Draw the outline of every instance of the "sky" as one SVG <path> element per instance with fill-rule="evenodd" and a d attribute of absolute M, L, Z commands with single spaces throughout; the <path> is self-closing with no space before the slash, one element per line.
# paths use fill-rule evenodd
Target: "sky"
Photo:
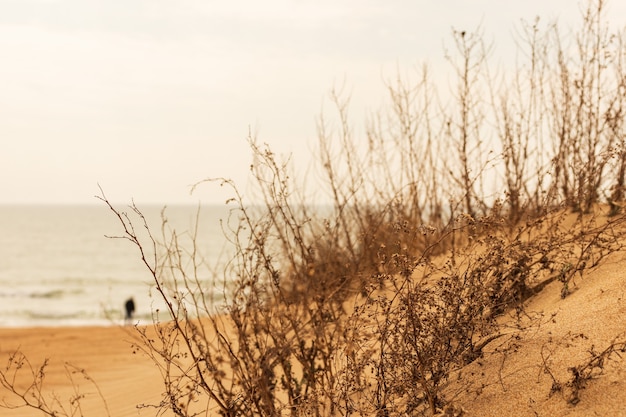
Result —
<path fill-rule="evenodd" d="M 216 185 L 204 185 L 190 195 L 190 185 L 207 178 L 224 177 L 232 179 L 245 194 L 251 158 L 247 137 L 251 134 L 302 169 L 310 165 L 316 141 L 316 119 L 330 109 L 329 91 L 342 86 L 351 95 L 350 118 L 357 127 L 368 113 L 378 110 L 385 101 L 384 81 L 424 63 L 442 65 L 446 45 L 452 45 L 451 30 L 473 30 L 480 24 L 487 40 L 493 40 L 496 55 L 510 61 L 513 38 L 521 19 L 531 20 L 537 15 L 548 21 L 555 19 L 565 28 L 578 25 L 580 3 L 572 0 L 193 0 L 0 0 L 0 204 L 93 204 L 101 186 L 113 202 L 163 205 L 221 203 L 233 193 Z M 626 5 L 609 1 L 610 17 L 626 17 Z"/>

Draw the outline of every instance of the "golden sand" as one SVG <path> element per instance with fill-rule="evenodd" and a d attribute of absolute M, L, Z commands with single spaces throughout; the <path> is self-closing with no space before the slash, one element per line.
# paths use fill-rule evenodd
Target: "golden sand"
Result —
<path fill-rule="evenodd" d="M 494 417 L 519 416 L 626 416 L 626 362 L 616 355 L 599 370 L 580 392 L 576 405 L 567 401 L 572 392 L 566 385 L 572 373 L 567 369 L 582 364 L 589 359 L 591 350 L 598 353 L 619 336 L 626 341 L 626 253 L 614 253 L 601 265 L 575 281 L 574 291 L 565 299 L 560 298 L 560 282 L 551 283 L 527 305 L 528 318 L 536 321 L 535 325 L 514 337 L 500 338 L 487 346 L 485 356 L 463 369 L 459 379 L 455 376 L 445 396 L 466 410 L 466 416 Z M 155 408 L 137 408 L 141 404 L 156 404 L 161 400 L 162 384 L 158 369 L 146 356 L 132 347 L 136 340 L 136 330 L 131 327 L 83 327 L 65 328 L 0 329 L 0 366 L 4 367 L 10 354 L 19 348 L 28 358 L 35 369 L 47 358 L 49 363 L 45 370 L 45 397 L 51 402 L 54 394 L 69 411 L 69 400 L 78 393 L 85 396 L 80 401 L 83 414 L 98 416 L 155 416 Z M 33 409 L 22 408 L 13 410 L 0 409 L 1 417 L 42 415 Z M 562 390 L 551 393 L 552 375 L 563 384 Z M 2 390 L 1 399 L 11 404 L 19 404 L 17 399 Z M 84 369 L 97 386 L 71 370 Z M 22 368 L 22 381 L 28 380 L 28 369 Z"/>

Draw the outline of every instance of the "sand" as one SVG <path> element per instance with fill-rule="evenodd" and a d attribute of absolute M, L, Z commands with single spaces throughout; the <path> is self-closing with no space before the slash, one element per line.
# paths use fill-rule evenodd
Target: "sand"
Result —
<path fill-rule="evenodd" d="M 138 409 L 136 405 L 159 403 L 162 384 L 157 368 L 142 353 L 134 353 L 135 331 L 132 327 L 78 327 L 67 328 L 0 329 L 0 352 L 2 369 L 6 366 L 8 355 L 17 349 L 21 350 L 28 358 L 34 369 L 40 367 L 46 358 L 50 360 L 45 370 L 45 397 L 52 405 L 54 396 L 60 399 L 66 410 L 72 409 L 68 400 L 76 395 L 72 383 L 72 378 L 83 397 L 80 402 L 81 408 L 85 415 L 102 416 L 152 416 L 156 414 L 154 409 Z M 0 416 L 29 416 L 44 415 L 30 408 L 12 410 L 0 409 Z M 3 391 L 0 398 L 11 404 L 20 404 L 19 400 Z M 80 373 L 67 373 L 71 371 L 84 369 L 97 386 L 82 377 Z M 28 369 L 22 369 L 20 373 L 25 379 L 32 378 Z M 67 363 L 72 364 L 71 368 L 66 367 Z M 106 404 L 102 401 L 101 397 L 106 399 Z"/>
<path fill-rule="evenodd" d="M 602 369 L 595 367 L 590 378 L 578 392 L 577 401 L 573 400 L 573 388 L 567 385 L 572 379 L 570 368 L 586 364 L 594 354 L 600 353 L 615 341 L 626 342 L 626 253 L 613 253 L 603 264 L 591 270 L 582 278 L 577 278 L 572 293 L 564 299 L 560 298 L 562 285 L 559 281 L 552 283 L 526 305 L 527 320 L 534 324 L 523 331 L 511 330 L 511 335 L 490 344 L 485 350 L 485 356 L 461 370 L 461 379 L 452 383 L 448 393 L 458 393 L 454 401 L 465 408 L 468 416 L 527 416 L 531 417 L 542 416 L 626 416 L 626 353 L 617 351 L 604 361 Z M 554 380 L 561 384 L 561 390 L 551 392 Z"/>
<path fill-rule="evenodd" d="M 618 352 L 600 369 L 596 369 L 592 377 L 579 392 L 576 404 L 571 401 L 572 389 L 566 385 L 572 374 L 568 369 L 585 363 L 590 357 L 590 351 L 601 352 L 616 338 L 626 342 L 626 253 L 615 253 L 584 277 L 576 279 L 574 290 L 566 299 L 560 299 L 561 287 L 559 282 L 551 283 L 527 305 L 528 319 L 535 322 L 527 331 L 511 330 L 510 334 L 488 345 L 484 356 L 466 367 L 453 380 L 447 390 L 446 397 L 466 410 L 465 416 L 626 416 L 626 361 L 626 353 Z M 0 366 L 4 367 L 9 354 L 19 348 L 26 354 L 33 366 L 40 366 L 47 357 L 50 362 L 45 371 L 45 396 L 50 402 L 55 394 L 69 411 L 68 399 L 75 395 L 64 364 L 68 362 L 85 371 L 97 383 L 97 387 L 77 374 L 71 375 L 83 396 L 80 403 L 84 414 L 98 416 L 153 416 L 158 413 L 152 408 L 136 408 L 140 404 L 156 404 L 161 400 L 162 384 L 158 369 L 141 353 L 134 353 L 135 331 L 132 327 L 91 327 L 75 328 L 0 329 Z M 27 408 L 12 410 L 0 409 L 0 416 L 35 416 L 43 414 Z M 1 398 L 10 404 L 19 404 L 18 400 L 2 391 Z M 562 390 L 550 393 L 554 380 L 562 384 Z M 106 407 L 98 393 L 98 388 L 106 402 Z"/>

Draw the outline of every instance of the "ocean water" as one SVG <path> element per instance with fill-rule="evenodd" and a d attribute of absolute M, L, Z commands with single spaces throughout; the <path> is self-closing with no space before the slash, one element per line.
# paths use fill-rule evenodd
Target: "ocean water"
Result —
<path fill-rule="evenodd" d="M 152 312 L 158 309 L 164 312 L 164 304 L 155 294 L 152 276 L 142 263 L 138 249 L 128 240 L 105 237 L 122 235 L 123 230 L 119 221 L 103 202 L 103 205 L 79 206 L 0 206 L 0 327 L 107 325 L 123 323 L 123 307 L 126 299 L 133 297 L 136 307 L 134 323 L 152 322 Z M 219 219 L 227 219 L 228 209 L 224 206 L 195 207 L 191 206 L 175 206 L 165 208 L 166 228 L 175 228 L 184 246 L 189 242 L 187 232 L 197 231 L 196 238 L 205 267 L 216 268 L 227 256 Z M 140 207 L 157 241 L 161 241 L 161 207 L 152 206 Z M 115 207 L 132 215 L 132 211 L 125 205 Z M 145 228 L 137 222 L 137 233 L 142 233 Z M 200 222 L 195 229 L 196 219 Z"/>

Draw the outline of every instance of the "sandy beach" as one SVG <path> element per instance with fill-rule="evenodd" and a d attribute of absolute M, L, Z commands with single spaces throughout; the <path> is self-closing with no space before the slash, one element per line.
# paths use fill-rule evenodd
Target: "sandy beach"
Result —
<path fill-rule="evenodd" d="M 617 351 L 597 369 L 579 392 L 577 402 L 570 401 L 571 390 L 567 383 L 571 376 L 570 367 L 580 366 L 588 361 L 592 352 L 600 352 L 616 340 L 626 341 L 626 257 L 624 253 L 614 253 L 601 265 L 593 269 L 582 279 L 576 278 L 572 293 L 565 299 L 560 298 L 560 282 L 553 282 L 529 302 L 526 312 L 537 323 L 529 329 L 488 345 L 485 356 L 464 368 L 459 375 L 452 377 L 446 397 L 465 409 L 464 416 L 626 416 L 626 372 L 623 359 L 625 353 Z M 132 347 L 136 340 L 136 330 L 132 327 L 78 327 L 60 328 L 0 329 L 0 365 L 3 369 L 10 355 L 18 348 L 25 354 L 33 367 L 37 368 L 49 359 L 45 372 L 43 396 L 52 403 L 56 397 L 68 411 L 71 407 L 69 399 L 81 394 L 80 405 L 83 415 L 112 416 L 155 416 L 157 409 L 137 407 L 142 404 L 156 404 L 161 400 L 162 381 L 155 365 L 142 353 Z M 0 415 L 9 417 L 43 415 L 31 408 L 1 409 Z M 19 399 L 3 390 L 1 398 L 9 405 L 19 405 Z M 19 374 L 21 384 L 33 379 L 27 368 L 22 367 Z M 551 390 L 553 382 L 551 374 L 564 385 L 558 393 Z M 97 386 L 82 377 L 80 373 L 68 373 L 68 370 L 85 370 Z M 66 362 L 75 367 L 67 369 Z"/>
<path fill-rule="evenodd" d="M 84 415 L 110 416 L 155 416 L 155 409 L 137 409 L 138 404 L 154 404 L 159 402 L 162 383 L 156 367 L 142 353 L 134 353 L 135 329 L 131 327 L 73 327 L 61 328 L 0 329 L 0 343 L 1 367 L 5 368 L 9 355 L 18 349 L 24 353 L 33 367 L 37 369 L 48 359 L 48 364 L 45 369 L 44 397 L 52 404 L 56 396 L 67 410 L 71 410 L 69 399 L 76 395 L 75 387 L 83 397 L 79 402 Z M 11 410 L 1 409 L 0 416 L 25 416 L 42 415 L 30 407 Z M 15 405 L 20 404 L 19 399 L 2 391 L 2 398 L 6 403 Z M 23 381 L 32 381 L 32 375 L 28 369 L 22 368 L 19 373 Z M 84 378 L 77 370 L 84 370 L 97 386 Z M 101 400 L 106 398 L 106 404 Z"/>

